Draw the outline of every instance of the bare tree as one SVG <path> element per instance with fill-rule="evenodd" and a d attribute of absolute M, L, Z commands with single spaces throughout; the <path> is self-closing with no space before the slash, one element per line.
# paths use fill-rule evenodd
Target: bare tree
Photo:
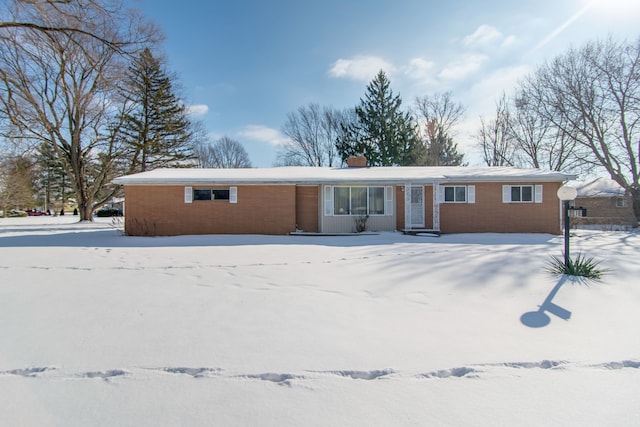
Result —
<path fill-rule="evenodd" d="M 418 157 L 418 164 L 430 166 L 454 166 L 463 165 L 464 154 L 458 153 L 456 144 L 453 140 L 455 133 L 454 129 L 464 115 L 465 109 L 462 104 L 454 102 L 452 92 L 445 92 L 416 98 L 418 122 L 423 123 L 421 152 Z"/>
<path fill-rule="evenodd" d="M 328 107 L 323 107 L 312 102 L 308 106 L 302 106 L 294 113 L 288 115 L 286 123 L 282 126 L 282 132 L 291 139 L 278 154 L 279 162 L 286 165 L 329 166 L 334 166 L 339 158 L 334 144 L 340 132 L 340 127 L 348 117 L 347 113 Z"/>
<path fill-rule="evenodd" d="M 434 123 L 434 126 L 442 133 L 452 137 L 455 135 L 454 128 L 460 121 L 463 117 L 465 113 L 465 108 L 461 103 L 453 102 L 453 93 L 449 91 L 442 93 L 436 93 L 431 96 L 416 97 L 416 103 L 418 112 L 419 120 L 426 123 Z"/>
<path fill-rule="evenodd" d="M 575 173 L 586 172 L 590 169 L 592 165 L 584 162 L 585 156 L 584 151 L 566 131 L 558 128 L 538 112 L 542 107 L 524 93 L 520 92 L 513 100 L 513 113 L 509 115 L 508 132 L 515 145 L 516 153 L 516 162 L 518 166 L 538 168 Z"/>
<path fill-rule="evenodd" d="M 122 123 L 113 118 L 125 116 L 120 112 L 127 106 L 119 102 L 116 90 L 128 58 L 98 38 L 83 33 L 99 34 L 104 39 L 125 41 L 148 40 L 150 27 L 141 24 L 138 16 L 123 9 L 107 9 L 107 2 L 93 1 L 89 3 L 72 0 L 64 4 L 64 13 L 59 13 L 59 8 L 47 8 L 34 1 L 34 16 L 56 28 L 77 28 L 83 31 L 43 31 L 39 29 L 3 27 L 0 38 L 0 114 L 10 119 L 12 132 L 35 141 L 51 145 L 57 158 L 61 160 L 76 197 L 81 220 L 91 220 L 93 210 L 107 200 L 115 190 L 107 187 L 114 174 L 114 160 L 119 152 L 117 130 Z M 134 44 L 126 45 L 133 51 Z"/>
<path fill-rule="evenodd" d="M 226 136 L 224 136 L 212 144 L 204 142 L 198 143 L 195 150 L 199 167 L 204 168 L 248 168 L 252 167 L 248 154 L 240 142 Z"/>
<path fill-rule="evenodd" d="M 122 0 L 0 0 L 0 29 L 13 29 L 35 31 L 51 35 L 58 33 L 68 35 L 74 34 L 84 36 L 99 42 L 120 53 L 126 53 L 137 50 L 137 45 L 152 42 L 157 35 L 156 31 L 141 31 L 136 34 L 137 38 L 119 38 L 117 33 L 106 33 L 102 31 L 78 26 L 73 23 L 76 12 L 80 9 L 85 11 L 84 16 L 90 17 L 98 15 L 118 15 L 122 9 Z M 135 20 L 135 26 L 149 26 L 148 30 L 152 29 L 150 24 L 145 23 L 141 15 L 130 10 L 130 19 Z M 72 40 L 80 41 L 80 39 L 73 38 Z"/>
<path fill-rule="evenodd" d="M 504 92 L 502 96 L 496 104 L 496 117 L 488 122 L 482 117 L 480 118 L 481 122 L 481 126 L 476 136 L 476 139 L 482 152 L 484 162 L 489 166 L 513 166 L 515 162 L 516 148 L 513 140 L 509 132 L 510 111 L 506 95 Z"/>
<path fill-rule="evenodd" d="M 540 67 L 521 84 L 521 90 L 541 106 L 540 115 L 582 147 L 590 151 L 590 161 L 600 166 L 633 197 L 636 217 L 640 218 L 640 167 L 639 163 L 640 139 L 640 38 L 633 42 L 617 42 L 610 38 L 604 41 L 591 42 L 578 49 L 572 49 Z"/>

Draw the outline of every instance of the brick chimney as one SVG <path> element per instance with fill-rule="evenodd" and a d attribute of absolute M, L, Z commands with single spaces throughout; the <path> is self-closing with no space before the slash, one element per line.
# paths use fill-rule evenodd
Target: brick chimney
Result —
<path fill-rule="evenodd" d="M 364 155 L 356 156 L 352 155 L 348 157 L 347 162 L 347 166 L 350 168 L 360 168 L 367 167 L 367 163 L 366 158 Z"/>

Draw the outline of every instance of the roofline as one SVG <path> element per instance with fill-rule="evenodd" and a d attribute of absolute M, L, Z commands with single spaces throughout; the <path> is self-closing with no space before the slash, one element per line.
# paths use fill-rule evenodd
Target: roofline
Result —
<path fill-rule="evenodd" d="M 220 184 L 231 185 L 337 185 L 344 184 L 391 185 L 427 185 L 453 183 L 459 183 L 510 182 L 520 183 L 531 182 L 564 182 L 573 178 L 565 176 L 549 176 L 545 177 L 535 176 L 511 176 L 509 177 L 462 177 L 424 178 L 411 178 L 403 179 L 399 178 L 383 179 L 378 178 L 372 179 L 361 178 L 345 179 L 307 180 L 302 179 L 292 180 L 268 180 L 241 178 L 218 178 L 204 179 L 200 178 L 190 179 L 128 179 L 124 177 L 114 179 L 112 182 L 118 185 L 133 186 L 189 185 L 187 186 Z"/>
<path fill-rule="evenodd" d="M 173 169 L 167 175 L 167 170 L 159 170 L 118 177 L 112 180 L 113 184 L 124 185 L 206 185 L 216 184 L 237 185 L 332 185 L 362 183 L 371 185 L 376 184 L 382 185 L 427 184 L 454 182 L 564 182 L 575 178 L 576 176 L 554 171 L 542 171 L 537 169 L 442 167 L 434 168 L 410 167 L 332 168 L 301 167 L 291 169 L 291 174 L 283 173 L 284 168 L 266 169 L 248 169 L 244 171 L 235 170 L 223 173 L 218 172 L 207 175 L 206 170 L 199 169 L 193 170 Z M 427 174 L 422 172 L 430 170 Z"/>

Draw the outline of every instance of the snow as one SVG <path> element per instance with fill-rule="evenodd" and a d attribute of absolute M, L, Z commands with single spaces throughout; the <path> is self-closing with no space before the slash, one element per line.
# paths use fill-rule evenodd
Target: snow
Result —
<path fill-rule="evenodd" d="M 610 179 L 600 177 L 588 182 L 575 182 L 570 185 L 575 187 L 578 193 L 578 197 L 620 197 L 625 195 L 625 190 L 616 182 Z"/>
<path fill-rule="evenodd" d="M 320 426 L 459 425 L 631 426 L 640 424 L 640 296 L 639 233 L 577 230 L 571 238 L 572 254 L 584 253 L 602 261 L 602 267 L 611 270 L 602 282 L 578 282 L 551 276 L 544 269 L 551 255 L 561 256 L 564 237 L 545 234 L 462 234 L 428 238 L 391 233 L 344 236 L 221 236 L 123 237 L 118 220 L 98 217 L 95 222 L 77 223 L 77 216 L 0 219 L 0 424 L 16 426 L 211 426 Z"/>
<path fill-rule="evenodd" d="M 238 184 L 242 183 L 257 184 L 273 183 L 278 184 L 329 184 L 349 182 L 375 182 L 393 184 L 400 184 L 416 182 L 422 183 L 439 181 L 458 182 L 495 182 L 499 181 L 522 182 L 557 182 L 575 178 L 575 176 L 553 171 L 507 167 L 370 167 L 363 168 L 296 167 L 276 167 L 270 168 L 208 169 L 198 168 L 162 168 L 117 178 L 112 181 L 117 184 L 128 185 L 149 185 L 170 184 L 183 185 L 212 183 L 227 183 Z"/>

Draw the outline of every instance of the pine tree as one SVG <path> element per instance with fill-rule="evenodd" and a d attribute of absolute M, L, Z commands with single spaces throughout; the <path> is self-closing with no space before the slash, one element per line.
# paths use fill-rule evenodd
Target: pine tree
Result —
<path fill-rule="evenodd" d="M 41 144 L 38 149 L 35 155 L 35 159 L 38 171 L 36 182 L 43 204 L 45 210 L 52 208 L 55 210 L 56 206 L 62 207 L 73 194 L 72 188 L 62 162 L 56 155 L 50 144 Z"/>
<path fill-rule="evenodd" d="M 400 96 L 394 94 L 390 87 L 390 83 L 385 73 L 381 70 L 368 85 L 365 99 L 360 99 L 360 105 L 356 107 L 357 122 L 344 127 L 342 134 L 337 140 L 336 148 L 344 162 L 351 155 L 365 155 L 368 165 L 375 166 L 410 165 L 415 164 L 417 149 L 419 142 L 415 124 L 409 113 L 403 113 L 400 108 L 402 103 Z"/>
<path fill-rule="evenodd" d="M 466 166 L 466 163 L 463 162 L 464 154 L 458 152 L 457 145 L 453 140 L 442 128 L 433 121 L 426 124 L 425 136 L 423 149 L 418 161 L 418 164 L 426 166 Z"/>
<path fill-rule="evenodd" d="M 28 157 L 19 155 L 7 157 L 0 159 L 0 210 L 2 210 L 4 218 L 8 215 L 8 211 L 13 208 L 17 209 L 30 208 L 34 206 L 33 171 L 33 163 Z"/>
<path fill-rule="evenodd" d="M 147 47 L 127 70 L 130 84 L 125 96 L 133 104 L 133 108 L 124 118 L 123 137 L 127 147 L 127 158 L 130 163 L 129 172 L 133 173 L 161 167 L 178 167 L 184 165 L 184 161 L 195 158 L 191 141 L 191 124 L 187 116 L 186 108 L 175 95 L 170 77 L 163 68 L 160 60 L 153 56 L 152 52 Z"/>

